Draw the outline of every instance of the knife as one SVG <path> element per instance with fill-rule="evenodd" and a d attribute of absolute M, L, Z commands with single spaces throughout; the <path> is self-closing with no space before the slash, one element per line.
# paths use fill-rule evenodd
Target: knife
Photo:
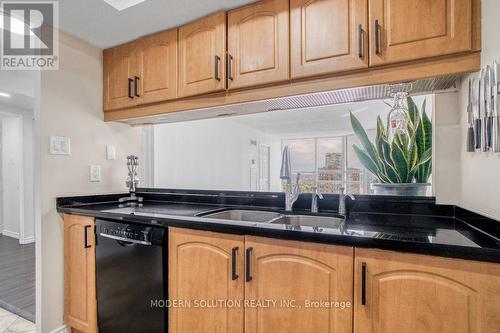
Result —
<path fill-rule="evenodd" d="M 475 150 L 474 124 L 474 119 L 472 107 L 473 107 L 472 102 L 472 80 L 473 79 L 469 78 L 468 83 L 468 98 L 467 111 L 468 121 L 469 127 L 467 132 L 467 136 L 466 151 L 469 152 L 474 152 Z"/>
<path fill-rule="evenodd" d="M 494 120 L 493 113 L 493 93 L 494 77 L 494 73 L 492 68 L 489 64 L 486 69 L 485 84 L 485 99 L 486 99 L 485 103 L 487 116 L 486 125 L 486 136 L 488 145 L 487 146 L 488 150 L 493 150 L 493 124 Z"/>
<path fill-rule="evenodd" d="M 484 68 L 481 72 L 481 95 L 480 102 L 482 106 L 481 117 L 482 115 L 482 132 L 483 136 L 482 141 L 482 152 L 488 152 L 490 147 L 489 125 L 489 102 L 488 97 L 489 93 L 488 92 L 489 86 L 488 82 L 489 78 L 488 72 L 488 68 Z"/>
<path fill-rule="evenodd" d="M 500 107 L 499 103 L 500 93 L 500 70 L 498 62 L 494 60 L 493 67 L 493 78 L 491 87 L 492 101 L 492 113 L 493 117 L 492 132 L 492 148 L 494 152 L 500 152 Z"/>
<path fill-rule="evenodd" d="M 483 107 L 481 101 L 481 81 L 482 73 L 481 73 L 478 78 L 475 82 L 475 87 L 474 91 L 475 97 L 475 102 L 474 104 L 477 110 L 476 116 L 474 124 L 475 128 L 474 127 L 475 139 L 475 149 L 480 150 L 482 146 L 482 128 L 481 111 Z"/>

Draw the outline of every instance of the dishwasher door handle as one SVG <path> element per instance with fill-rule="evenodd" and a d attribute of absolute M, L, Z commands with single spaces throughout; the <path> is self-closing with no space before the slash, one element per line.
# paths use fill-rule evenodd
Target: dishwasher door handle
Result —
<path fill-rule="evenodd" d="M 118 236 L 100 233 L 99 235 L 102 237 L 120 241 L 136 244 L 140 244 L 150 246 L 152 245 L 151 242 L 146 241 L 136 240 Z"/>

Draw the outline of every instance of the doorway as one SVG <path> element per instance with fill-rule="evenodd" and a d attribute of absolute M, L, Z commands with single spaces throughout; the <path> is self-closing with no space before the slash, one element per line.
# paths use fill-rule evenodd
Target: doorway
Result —
<path fill-rule="evenodd" d="M 33 100 L 27 96 L 20 95 L 3 91 L 4 98 L 0 101 L 0 277 L 0 333 L 5 329 L 9 332 L 34 330 L 36 289 L 35 284 L 35 233 L 34 194 L 34 116 L 32 104 Z"/>

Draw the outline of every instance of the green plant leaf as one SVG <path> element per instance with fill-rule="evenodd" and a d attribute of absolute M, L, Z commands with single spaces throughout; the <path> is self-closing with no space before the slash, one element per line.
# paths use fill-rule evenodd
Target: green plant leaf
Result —
<path fill-rule="evenodd" d="M 351 124 L 354 132 L 359 140 L 365 151 L 377 167 L 377 171 L 379 171 L 380 165 L 380 160 L 375 147 L 371 141 L 370 141 L 368 136 L 366 132 L 359 121 L 351 111 L 350 114 Z"/>
<path fill-rule="evenodd" d="M 368 169 L 371 173 L 377 177 L 379 176 L 379 171 L 378 167 L 375 163 L 365 151 L 360 148 L 356 145 L 352 145 L 353 149 L 359 160 L 363 165 L 366 169 Z"/>
<path fill-rule="evenodd" d="M 407 104 L 409 116 L 411 122 L 414 128 L 416 127 L 416 126 L 419 122 L 420 115 L 417 107 L 412 97 L 408 96 L 407 99 Z"/>
<path fill-rule="evenodd" d="M 418 162 L 413 168 L 414 169 L 416 169 L 426 164 L 431 161 L 432 157 L 432 147 L 424 152 L 421 158 Z"/>
<path fill-rule="evenodd" d="M 403 147 L 401 147 L 397 140 L 394 140 L 392 144 L 391 154 L 391 158 L 394 166 L 398 173 L 399 177 L 403 183 L 408 183 L 408 178 L 407 180 L 409 170 L 408 169 L 408 160 Z"/>

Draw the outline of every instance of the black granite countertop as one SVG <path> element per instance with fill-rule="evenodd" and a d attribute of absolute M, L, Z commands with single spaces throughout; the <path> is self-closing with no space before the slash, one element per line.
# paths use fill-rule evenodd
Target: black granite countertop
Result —
<path fill-rule="evenodd" d="M 364 200 L 370 203 L 357 202 L 358 207 L 350 207 L 351 211 L 345 221 L 338 226 L 326 227 L 314 227 L 222 220 L 199 216 L 207 212 L 228 208 L 236 208 L 271 211 L 285 213 L 281 206 L 275 204 L 277 194 L 269 193 L 267 202 L 265 194 L 249 192 L 240 197 L 241 193 L 213 192 L 218 200 L 211 196 L 202 197 L 192 193 L 184 193 L 172 196 L 172 192 L 162 195 L 143 192 L 145 200 L 141 207 L 130 207 L 118 203 L 118 198 L 127 194 L 58 198 L 57 209 L 61 213 L 82 215 L 134 224 L 142 224 L 166 227 L 181 227 L 229 233 L 244 234 L 295 240 L 374 248 L 500 263 L 500 223 L 457 207 L 436 205 L 431 198 L 398 198 L 392 197 L 378 198 L 360 197 L 360 201 Z M 333 206 L 324 205 L 317 216 L 337 216 Z M 306 203 L 299 203 L 293 213 L 312 215 L 305 209 Z M 258 204 L 249 204 L 248 200 L 252 201 L 259 200 Z M 324 198 L 334 201 L 334 196 Z M 404 214 L 405 210 L 412 213 Z M 378 200 L 378 205 L 373 202 Z"/>

